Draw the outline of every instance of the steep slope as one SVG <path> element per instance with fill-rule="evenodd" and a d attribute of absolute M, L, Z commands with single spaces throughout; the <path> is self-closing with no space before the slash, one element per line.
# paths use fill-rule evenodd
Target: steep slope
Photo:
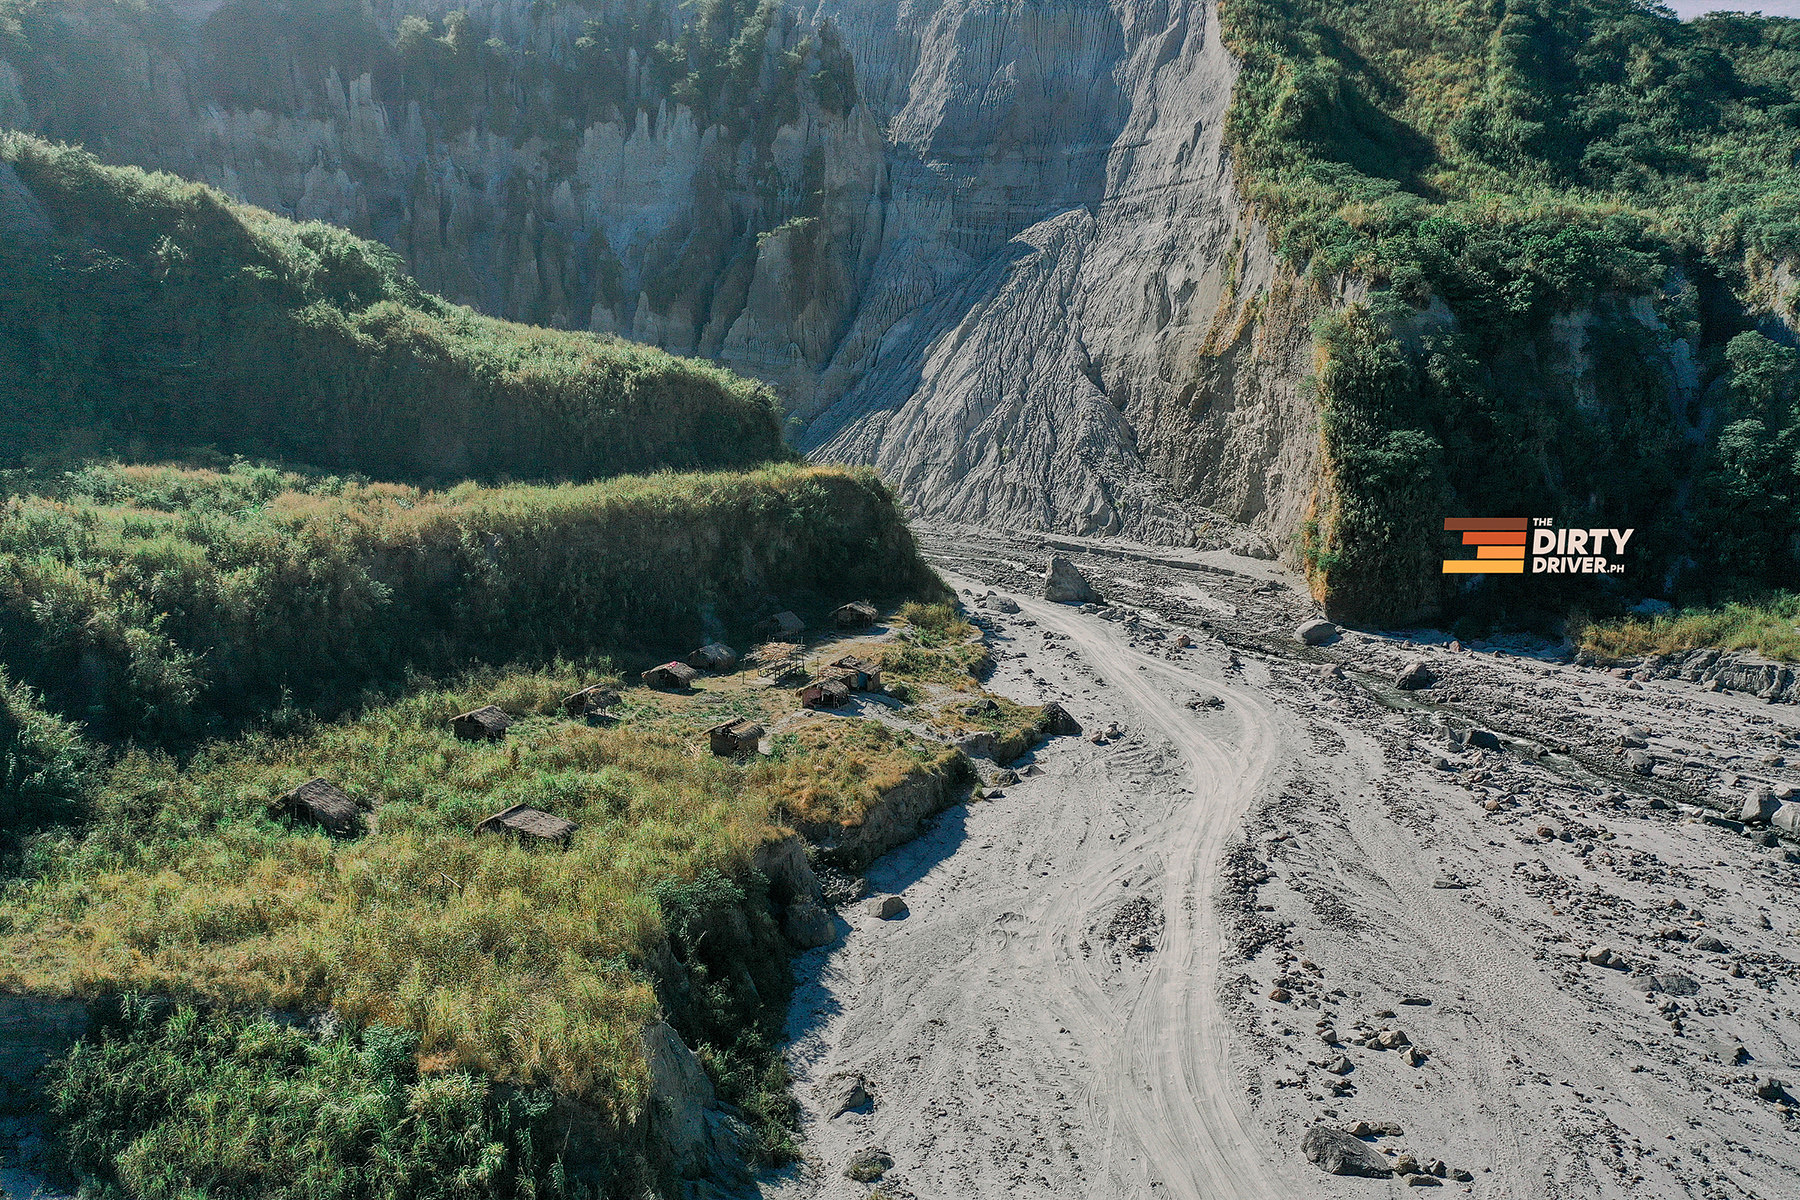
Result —
<path fill-rule="evenodd" d="M 7 0 L 0 45 L 0 116 L 213 183 L 281 211 L 328 219 L 391 244 L 426 285 L 510 318 L 608 331 L 711 357 L 774 384 L 789 404 L 791 438 L 818 458 L 878 465 L 922 517 L 1189 542 L 1215 538 L 1203 505 L 1248 522 L 1301 562 L 1332 613 L 1376 621 L 1450 608 L 1511 616 L 1649 591 L 1791 584 L 1795 576 L 1791 305 L 1796 202 L 1789 190 L 1797 41 L 1792 23 L 1733 16 L 1687 24 L 1631 0 L 1465 6 L 1432 0 L 1292 4 L 1067 0 L 1038 5 L 828 0 L 796 10 L 721 0 L 695 7 L 400 1 L 290 10 L 264 0 L 140 9 L 100 0 Z M 1501 509 L 1641 530 L 1630 580 L 1612 591 L 1515 581 L 1444 588 L 1437 516 Z"/>
<path fill-rule="evenodd" d="M 777 408 L 768 390 L 713 367 L 609 339 L 509 326 L 422 293 L 389 252 L 323 224 L 295 225 L 258 210 L 232 205 L 211 189 L 132 169 L 104 167 L 84 152 L 9 133 L 0 137 L 1 192 L 10 235 L 0 249 L 0 415 L 8 459 L 41 452 L 211 446 L 395 478 L 536 477 L 586 478 L 672 466 L 716 469 L 783 458 Z"/>

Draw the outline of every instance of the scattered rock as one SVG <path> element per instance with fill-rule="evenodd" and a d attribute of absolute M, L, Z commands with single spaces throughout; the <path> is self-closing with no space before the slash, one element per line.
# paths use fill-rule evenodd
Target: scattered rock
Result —
<path fill-rule="evenodd" d="M 1693 979 L 1679 974 L 1660 974 L 1655 977 L 1656 989 L 1671 996 L 1687 996 L 1697 994 L 1700 986 Z"/>
<path fill-rule="evenodd" d="M 1044 706 L 1043 727 L 1046 733 L 1052 736 L 1079 736 L 1083 731 L 1082 725 L 1059 703 L 1052 700 Z"/>
<path fill-rule="evenodd" d="M 1289 1003 L 1292 999 L 1291 994 L 1288 990 L 1279 986 L 1275 986 L 1268 994 L 1270 1000 L 1279 1003 Z"/>
<path fill-rule="evenodd" d="M 847 1178 L 860 1183 L 872 1183 L 881 1179 L 894 1165 L 894 1161 L 885 1151 L 878 1147 L 870 1147 L 858 1151 L 851 1156 L 844 1173 Z"/>
<path fill-rule="evenodd" d="M 1781 1101 L 1787 1098 L 1785 1082 L 1773 1077 L 1758 1079 L 1756 1086 L 1756 1093 L 1759 1098 L 1771 1101 Z"/>
<path fill-rule="evenodd" d="M 1340 680 L 1344 678 L 1343 668 L 1337 663 L 1322 665 L 1319 671 L 1320 680 Z"/>
<path fill-rule="evenodd" d="M 1422 1066 L 1427 1060 L 1427 1056 L 1415 1046 L 1407 1046 L 1402 1050 L 1400 1057 L 1408 1066 L 1417 1067 Z"/>
<path fill-rule="evenodd" d="M 1759 825 L 1769 823 L 1779 809 L 1780 805 L 1773 792 L 1767 789 L 1762 789 L 1744 800 L 1738 815 L 1739 820 L 1748 825 Z"/>
<path fill-rule="evenodd" d="M 1393 1170 L 1379 1153 L 1346 1131 L 1333 1126 L 1320 1124 L 1308 1129 L 1301 1141 L 1301 1151 L 1308 1160 L 1330 1174 L 1384 1178 L 1393 1175 Z"/>
<path fill-rule="evenodd" d="M 1778 805 L 1777 809 L 1769 818 L 1769 824 L 1776 829 L 1791 836 L 1800 837 L 1800 803 L 1785 802 Z"/>
<path fill-rule="evenodd" d="M 1409 1187 L 1442 1187 L 1441 1181 L 1433 1175 L 1420 1173 L 1406 1176 L 1406 1182 Z"/>
<path fill-rule="evenodd" d="M 1468 888 L 1468 884 L 1455 879 L 1445 877 L 1434 880 L 1432 888 L 1446 890 L 1462 890 Z"/>
<path fill-rule="evenodd" d="M 1710 953 L 1725 953 L 1729 947 L 1713 934 L 1704 934 L 1695 941 L 1694 945 L 1699 951 Z"/>
<path fill-rule="evenodd" d="M 1402 1005 L 1421 1006 L 1429 1006 L 1433 1003 L 1429 998 L 1414 996 L 1404 997 L 1400 1002 Z"/>
<path fill-rule="evenodd" d="M 1314 619 L 1305 622 L 1298 626 L 1294 635 L 1296 639 L 1309 646 L 1315 646 L 1327 644 L 1339 636 L 1339 629 L 1334 623 L 1321 619 Z"/>
<path fill-rule="evenodd" d="M 1499 750 L 1503 747 L 1498 735 L 1488 730 L 1477 728 L 1469 730 L 1466 740 L 1469 745 L 1476 748 L 1492 750 Z"/>
<path fill-rule="evenodd" d="M 820 1088 L 824 1111 L 827 1119 L 833 1119 L 848 1112 L 865 1110 L 872 1105 L 872 1097 L 867 1089 L 867 1080 L 860 1074 L 849 1073 L 831 1076 Z"/>
<path fill-rule="evenodd" d="M 1436 676 L 1422 661 L 1416 660 L 1407 665 L 1395 678 L 1395 687 L 1404 690 L 1418 690 L 1432 687 L 1436 682 Z"/>
<path fill-rule="evenodd" d="M 865 910 L 868 914 L 884 920 L 894 919 L 906 915 L 909 911 L 907 904 L 900 895 L 887 895 L 872 898 L 865 902 Z"/>
<path fill-rule="evenodd" d="M 1052 602 L 1084 604 L 1097 602 L 1100 598 L 1087 579 L 1073 563 L 1060 556 L 1051 556 L 1045 577 L 1044 597 Z"/>
<path fill-rule="evenodd" d="M 1324 1065 L 1324 1069 L 1333 1074 L 1341 1076 L 1350 1073 L 1353 1069 L 1353 1064 L 1347 1056 L 1341 1054 Z"/>
<path fill-rule="evenodd" d="M 1390 1121 L 1373 1122 L 1365 1121 L 1357 1121 L 1348 1131 L 1357 1138 L 1388 1137 L 1404 1137 L 1404 1130 L 1398 1123 Z"/>
<path fill-rule="evenodd" d="M 1654 759 L 1649 753 L 1641 749 L 1633 749 L 1626 752 L 1624 757 L 1625 767 L 1640 776 L 1652 776 L 1654 769 Z"/>

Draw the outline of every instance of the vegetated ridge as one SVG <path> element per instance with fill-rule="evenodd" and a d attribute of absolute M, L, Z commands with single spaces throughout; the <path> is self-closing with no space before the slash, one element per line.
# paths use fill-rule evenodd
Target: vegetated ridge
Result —
<path fill-rule="evenodd" d="M 402 479 L 584 479 L 663 468 L 722 469 L 782 458 L 778 406 L 769 390 L 709 365 L 603 337 L 526 328 L 485 317 L 423 293 L 391 251 L 323 223 L 294 224 L 174 177 L 103 165 L 89 153 L 13 133 L 0 136 L 0 162 L 15 216 L 0 249 L 0 268 L 12 282 L 0 294 L 0 427 L 12 462 L 31 454 L 134 450 L 139 454 L 202 446 Z"/>

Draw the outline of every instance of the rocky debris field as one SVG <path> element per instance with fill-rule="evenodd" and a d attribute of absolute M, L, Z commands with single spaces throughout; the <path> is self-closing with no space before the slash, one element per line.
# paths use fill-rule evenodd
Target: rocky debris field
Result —
<path fill-rule="evenodd" d="M 924 543 L 985 633 L 997 667 L 987 688 L 1029 703 L 1062 702 L 1084 735 L 1051 739 L 1011 766 L 1007 786 L 942 815 L 924 836 L 873 865 L 866 895 L 905 897 L 901 915 L 846 908 L 849 935 L 803 958 L 789 1031 L 809 1161 L 763 1188 L 774 1196 L 1353 1197 L 1435 1187 L 1481 1197 L 1768 1197 L 1800 1194 L 1800 819 L 1800 709 L 1710 685 L 1696 659 L 1602 670 L 1541 644 L 1459 645 L 1438 633 L 1323 630 L 1303 588 L 1273 563 L 1229 554 L 925 529 Z M 1095 592 L 1084 604 L 1042 598 L 1051 554 L 1065 558 Z M 866 1091 L 866 1104 L 841 1105 L 845 1077 Z"/>

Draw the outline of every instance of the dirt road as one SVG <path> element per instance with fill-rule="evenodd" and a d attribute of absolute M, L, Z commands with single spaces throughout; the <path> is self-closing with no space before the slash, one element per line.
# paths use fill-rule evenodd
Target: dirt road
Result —
<path fill-rule="evenodd" d="M 1018 614 L 984 614 L 999 665 L 989 686 L 1024 700 L 1061 699 L 1093 735 L 1117 723 L 1119 737 L 1055 739 L 1018 766 L 1024 776 L 1000 795 L 956 810 L 868 873 L 874 891 L 905 893 L 911 916 L 887 923 L 851 910 L 847 937 L 802 961 L 790 1059 L 807 1116 L 808 1167 L 768 1186 L 769 1195 L 867 1197 L 872 1187 L 843 1176 L 853 1152 L 879 1146 L 895 1163 L 879 1186 L 885 1196 L 1332 1197 L 1410 1194 L 1405 1182 L 1328 1176 L 1298 1153 L 1299 1136 L 1314 1123 L 1391 1122 L 1403 1131 L 1370 1144 L 1444 1167 L 1434 1184 L 1485 1197 L 1800 1195 L 1793 1107 L 1756 1091 L 1800 1059 L 1794 950 L 1799 872 L 1786 847 L 1695 818 L 1695 799 L 1784 785 L 1792 710 L 1508 654 L 1476 653 L 1359 634 L 1314 651 L 1287 636 L 1309 606 L 1270 564 L 1215 555 L 1090 555 L 1081 561 L 1114 603 L 1099 615 L 1033 598 L 1044 546 L 964 535 L 927 543 L 970 604 L 992 587 L 1019 602 Z M 842 1071 L 867 1077 L 874 1106 L 826 1119 L 818 1097 Z M 1441 684 L 1401 694 L 1388 681 L 1413 657 L 1427 660 Z M 1648 777 L 1625 768 L 1618 739 L 1635 728 L 1657 765 Z M 1617 957 L 1610 967 L 1577 957 L 1600 943 Z"/>

